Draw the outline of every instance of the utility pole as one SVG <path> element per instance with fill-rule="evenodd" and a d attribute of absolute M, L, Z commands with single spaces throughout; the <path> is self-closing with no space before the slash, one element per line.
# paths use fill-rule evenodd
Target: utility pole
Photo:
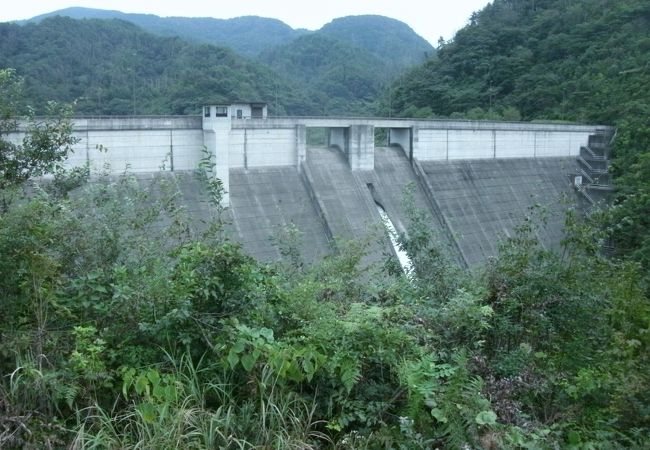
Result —
<path fill-rule="evenodd" d="M 131 51 L 132 61 L 131 59 L 132 65 L 132 99 L 133 115 L 136 116 L 136 70 L 137 54 L 137 50 Z M 136 46 L 137 49 L 137 42 L 135 42 Z"/>

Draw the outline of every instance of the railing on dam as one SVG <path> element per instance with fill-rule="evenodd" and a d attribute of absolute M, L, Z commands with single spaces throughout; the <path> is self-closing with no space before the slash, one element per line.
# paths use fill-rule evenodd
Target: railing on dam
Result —
<path fill-rule="evenodd" d="M 609 131 L 611 127 L 578 123 L 536 122 L 493 121 L 455 119 L 388 118 L 381 117 L 287 116 L 277 116 L 265 118 L 231 118 L 232 129 L 257 128 L 288 128 L 303 124 L 308 127 L 344 128 L 356 125 L 365 125 L 377 128 L 402 128 L 476 130 L 492 130 L 568 132 L 582 132 Z M 88 116 L 75 116 L 72 120 L 75 131 L 98 130 L 178 129 L 202 129 L 202 115 L 147 115 L 137 116 L 115 115 L 90 115 Z M 19 120 L 19 131 L 24 131 L 25 123 Z M 45 120 L 47 117 L 37 117 L 36 120 Z"/>
<path fill-rule="evenodd" d="M 250 118 L 240 119 L 232 118 L 232 125 L 233 129 L 252 128 L 289 128 L 298 125 L 304 125 L 308 127 L 343 128 L 355 125 L 365 125 L 377 128 L 415 128 L 426 129 L 489 130 L 569 132 L 593 132 L 597 130 L 607 130 L 611 127 L 577 123 L 531 122 L 488 121 L 476 120 L 440 119 L 361 117 L 296 116 L 278 116 L 261 119 Z"/>
<path fill-rule="evenodd" d="M 72 124 L 75 132 L 96 131 L 149 130 L 198 130 L 202 129 L 202 120 L 201 116 L 160 116 L 149 115 L 145 116 L 76 116 L 72 118 Z M 17 132 L 25 132 L 29 122 L 19 121 Z M 52 119 L 47 117 L 37 117 L 33 120 L 37 122 Z"/>

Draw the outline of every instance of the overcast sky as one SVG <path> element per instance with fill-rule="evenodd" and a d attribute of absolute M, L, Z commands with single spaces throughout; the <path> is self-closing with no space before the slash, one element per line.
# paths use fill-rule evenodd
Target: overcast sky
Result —
<path fill-rule="evenodd" d="M 25 19 L 48 12 L 73 6 L 81 6 L 102 9 L 109 9 L 132 13 L 147 13 L 163 16 L 205 17 L 228 18 L 249 15 L 277 18 L 294 28 L 317 29 L 334 18 L 348 15 L 377 14 L 394 18 L 405 22 L 419 34 L 435 46 L 440 35 L 449 40 L 456 31 L 464 26 L 472 12 L 480 9 L 487 4 L 488 0 L 323 0 L 315 1 L 303 0 L 149 0 L 7 0 L 0 9 L 0 22 Z"/>

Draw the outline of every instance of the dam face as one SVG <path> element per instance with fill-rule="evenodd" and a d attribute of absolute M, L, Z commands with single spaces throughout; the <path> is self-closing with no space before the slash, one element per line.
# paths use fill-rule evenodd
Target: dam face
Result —
<path fill-rule="evenodd" d="M 497 253 L 499 239 L 513 234 L 514 227 L 524 219 L 532 205 L 539 205 L 548 212 L 548 225 L 537 232 L 541 243 L 548 248 L 557 248 L 562 237 L 562 213 L 566 199 L 578 201 L 570 180 L 577 170 L 576 158 L 591 136 L 609 132 L 609 127 L 594 125 L 564 125 L 474 121 L 365 118 L 267 118 L 265 104 L 214 105 L 204 108 L 202 116 L 162 117 L 112 117 L 78 118 L 73 121 L 74 134 L 79 140 L 66 164 L 71 167 L 86 164 L 94 171 L 176 174 L 179 192 L 189 211 L 199 217 L 206 206 L 199 184 L 184 175 L 208 164 L 212 174 L 221 180 L 227 193 L 222 202 L 230 221 L 229 231 L 233 239 L 238 240 L 251 255 L 263 260 L 281 259 L 281 252 L 273 241 L 289 229 L 299 232 L 298 248 L 307 263 L 320 260 L 347 240 L 368 241 L 368 261 L 378 260 L 394 252 L 383 227 L 377 205 L 383 209 L 399 233 L 406 230 L 408 222 L 404 192 L 408 189 L 414 205 L 431 216 L 429 223 L 460 265 L 473 268 Z M 308 127 L 328 128 L 328 147 L 307 147 L 306 133 Z M 375 147 L 375 127 L 388 129 L 388 147 Z M 21 141 L 25 127 L 8 137 L 15 142 Z"/>

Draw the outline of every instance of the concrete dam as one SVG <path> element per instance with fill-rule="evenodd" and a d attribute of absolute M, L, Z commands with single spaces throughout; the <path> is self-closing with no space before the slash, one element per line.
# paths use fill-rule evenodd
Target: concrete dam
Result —
<path fill-rule="evenodd" d="M 126 170 L 150 178 L 152 173 L 173 177 L 190 214 L 198 222 L 209 205 L 207 194 L 192 176 L 207 153 L 212 155 L 213 174 L 221 180 L 227 193 L 222 200 L 229 219 L 230 236 L 241 243 L 247 252 L 260 260 L 280 260 L 281 254 L 271 238 L 290 226 L 300 231 L 300 251 L 306 263 L 321 259 L 346 241 L 369 242 L 371 260 L 393 252 L 377 206 L 381 207 L 399 232 L 405 231 L 408 223 L 404 191 L 409 186 L 413 204 L 430 215 L 430 225 L 461 265 L 472 269 L 496 254 L 500 238 L 511 235 L 533 204 L 548 209 L 548 224 L 538 232 L 541 243 L 548 248 L 558 248 L 562 235 L 564 197 L 578 201 L 573 185 L 579 170 L 577 158 L 592 136 L 611 132 L 607 126 L 474 121 L 366 118 L 268 117 L 263 103 L 206 106 L 201 116 L 163 117 L 102 117 L 73 119 L 74 131 L 79 140 L 66 164 L 72 167 L 84 164 L 118 174 Z M 308 146 L 307 128 L 324 128 L 328 145 Z M 375 129 L 385 129 L 386 144 L 375 146 Z M 18 141 L 22 136 L 18 132 L 12 138 Z"/>

